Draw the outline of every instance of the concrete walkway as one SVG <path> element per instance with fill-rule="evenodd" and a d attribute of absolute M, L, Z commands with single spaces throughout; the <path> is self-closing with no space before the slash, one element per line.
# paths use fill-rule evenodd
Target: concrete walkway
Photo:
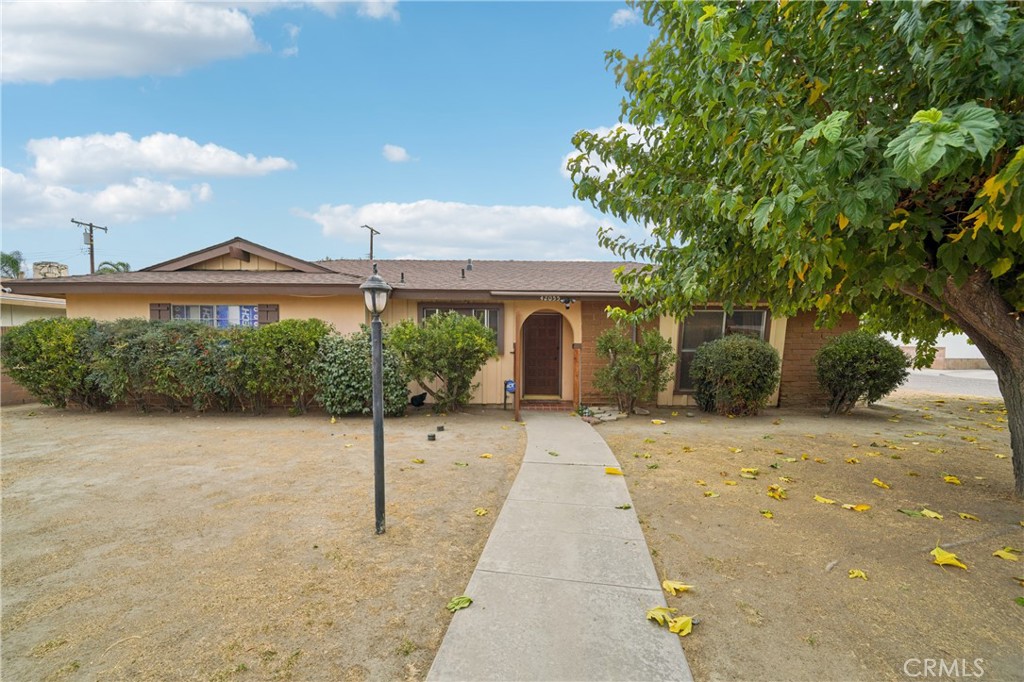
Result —
<path fill-rule="evenodd" d="M 522 465 L 464 594 L 475 600 L 469 608 L 456 612 L 428 675 L 427 680 L 693 680 L 677 636 L 645 619 L 647 609 L 666 603 L 634 510 L 616 509 L 631 502 L 623 477 L 605 474 L 605 466 L 619 466 L 606 444 L 589 424 L 563 413 L 526 413 L 527 447 Z"/>

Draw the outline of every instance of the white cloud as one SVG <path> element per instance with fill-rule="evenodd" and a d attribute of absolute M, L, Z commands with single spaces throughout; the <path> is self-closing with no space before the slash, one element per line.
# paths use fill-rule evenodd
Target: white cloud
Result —
<path fill-rule="evenodd" d="M 64 182 L 91 181 L 129 178 L 140 175 L 158 174 L 169 177 L 212 176 L 254 176 L 295 168 L 295 163 L 280 157 L 268 157 L 258 158 L 251 154 L 244 155 L 214 144 L 200 144 L 186 137 L 165 133 L 156 133 L 136 140 L 127 133 L 119 132 L 114 134 L 96 134 L 80 137 L 33 139 L 26 144 L 29 154 L 35 158 L 34 174 L 45 182 Z"/>
<path fill-rule="evenodd" d="M 600 220 L 580 206 L 555 207 L 537 206 L 476 205 L 432 200 L 422 200 L 408 203 L 374 203 L 362 205 L 322 205 L 314 214 L 296 209 L 295 214 L 321 224 L 324 236 L 340 238 L 349 245 L 352 253 L 361 253 L 366 249 L 365 232 L 359 229 L 360 225 L 371 224 L 382 232 L 375 240 L 375 251 L 388 257 L 429 259 L 433 258 L 530 259 L 607 259 L 611 255 L 598 249 L 595 236 Z"/>
<path fill-rule="evenodd" d="M 360 3 L 357 11 L 359 15 L 373 19 L 391 19 L 397 21 L 400 17 L 397 8 L 397 0 L 365 0 Z"/>
<path fill-rule="evenodd" d="M 643 140 L 639 129 L 635 125 L 628 123 L 618 123 L 611 127 L 599 127 L 587 130 L 604 138 L 612 134 L 618 134 L 624 130 L 633 143 Z M 599 159 L 593 159 L 589 162 L 595 168 L 588 174 L 601 177 L 617 167 L 605 163 Z M 566 179 L 572 177 L 567 167 L 570 160 L 580 155 L 581 151 L 577 149 L 566 154 L 562 158 L 560 172 Z"/>
<path fill-rule="evenodd" d="M 639 8 L 622 8 L 613 13 L 610 21 L 612 29 L 616 29 L 635 24 L 640 23 L 642 16 Z"/>
<path fill-rule="evenodd" d="M 5 227 L 43 227 L 64 226 L 74 215 L 88 215 L 90 219 L 102 222 L 133 222 L 150 216 L 174 214 L 191 209 L 194 204 L 212 199 L 212 191 L 209 185 L 204 183 L 183 189 L 169 183 L 140 178 L 91 191 L 79 191 L 68 187 L 46 183 L 0 167 L 0 194 L 4 208 Z"/>
<path fill-rule="evenodd" d="M 297 43 L 298 38 L 301 31 L 300 27 L 290 23 L 285 23 L 283 28 L 289 39 L 291 44 L 281 50 L 281 55 L 285 57 L 292 57 L 298 55 L 299 51 Z"/>
<path fill-rule="evenodd" d="M 398 163 L 406 162 L 412 159 L 405 148 L 400 146 L 390 144 L 386 144 L 383 146 L 382 153 L 383 157 L 389 162 Z"/>
<path fill-rule="evenodd" d="M 3 3 L 1 78 L 5 82 L 53 82 L 60 79 L 176 74 L 211 61 L 244 56 L 264 49 L 255 36 L 250 18 L 240 10 L 224 5 L 183 2 L 109 2 L 99 5 L 87 2 L 15 1 Z"/>

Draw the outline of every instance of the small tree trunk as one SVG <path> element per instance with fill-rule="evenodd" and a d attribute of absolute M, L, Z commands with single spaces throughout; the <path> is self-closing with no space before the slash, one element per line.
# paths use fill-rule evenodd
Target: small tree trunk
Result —
<path fill-rule="evenodd" d="M 1015 495 L 1024 498 L 1024 320 L 1020 311 L 1013 310 L 993 285 L 987 271 L 978 270 L 960 287 L 951 278 L 947 280 L 941 301 L 928 294 L 906 287 L 900 289 L 905 293 L 948 315 L 976 345 L 996 375 L 1007 411 L 1007 421 L 1010 434 Z"/>

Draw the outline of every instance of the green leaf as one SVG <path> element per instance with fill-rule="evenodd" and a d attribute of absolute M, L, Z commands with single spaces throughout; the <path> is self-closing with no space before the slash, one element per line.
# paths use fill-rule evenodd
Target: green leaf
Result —
<path fill-rule="evenodd" d="M 993 278 L 996 278 L 1008 272 L 1013 265 L 1013 260 L 1010 258 L 1002 258 L 996 260 L 990 268 L 991 273 Z"/>
<path fill-rule="evenodd" d="M 957 123 L 961 131 L 972 138 L 976 151 L 981 159 L 985 159 L 995 142 L 1000 129 L 995 113 L 992 109 L 981 107 L 972 102 L 959 107 L 951 119 Z"/>
<path fill-rule="evenodd" d="M 452 614 L 459 610 L 464 609 L 471 605 L 473 601 L 470 597 L 463 595 L 452 598 L 448 603 L 446 607 Z"/>
<path fill-rule="evenodd" d="M 942 120 L 943 115 L 942 112 L 934 108 L 929 109 L 916 112 L 911 119 L 911 123 L 924 123 L 935 124 Z"/>

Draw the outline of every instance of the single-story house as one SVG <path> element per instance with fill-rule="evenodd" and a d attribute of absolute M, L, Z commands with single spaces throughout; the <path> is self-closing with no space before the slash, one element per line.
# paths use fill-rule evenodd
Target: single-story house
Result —
<path fill-rule="evenodd" d="M 516 379 L 523 408 L 607 403 L 594 386 L 594 372 L 602 363 L 594 347 L 597 336 L 611 325 L 605 308 L 623 304 L 613 274 L 620 262 L 565 261 L 377 260 L 380 275 L 393 287 L 382 321 L 419 320 L 438 312 L 452 310 L 474 316 L 497 333 L 499 356 L 480 370 L 477 403 L 502 404 L 506 379 Z M 215 326 L 264 324 L 284 319 L 321 318 L 342 333 L 354 332 L 369 319 L 359 287 L 373 271 L 367 259 L 305 261 L 238 237 L 134 272 L 7 281 L 16 292 L 66 298 L 68 316 L 112 320 L 131 317 L 198 320 Z M 777 349 L 782 359 L 782 384 L 772 404 L 807 404 L 821 401 L 811 356 L 827 339 L 857 326 L 852 316 L 834 329 L 815 330 L 811 312 L 790 318 L 773 318 L 765 308 L 738 310 L 729 315 L 711 305 L 680 321 L 663 315 L 656 325 L 679 353 L 674 378 L 658 398 L 659 406 L 693 405 L 688 369 L 697 345 L 735 331 L 758 335 Z"/>
<path fill-rule="evenodd" d="M 35 319 L 65 316 L 66 304 L 64 299 L 13 293 L 8 291 L 6 285 L 0 292 L 0 337 L 9 329 Z M 8 377 L 7 373 L 0 370 L 0 405 L 19 404 L 36 401 L 28 391 Z"/>

